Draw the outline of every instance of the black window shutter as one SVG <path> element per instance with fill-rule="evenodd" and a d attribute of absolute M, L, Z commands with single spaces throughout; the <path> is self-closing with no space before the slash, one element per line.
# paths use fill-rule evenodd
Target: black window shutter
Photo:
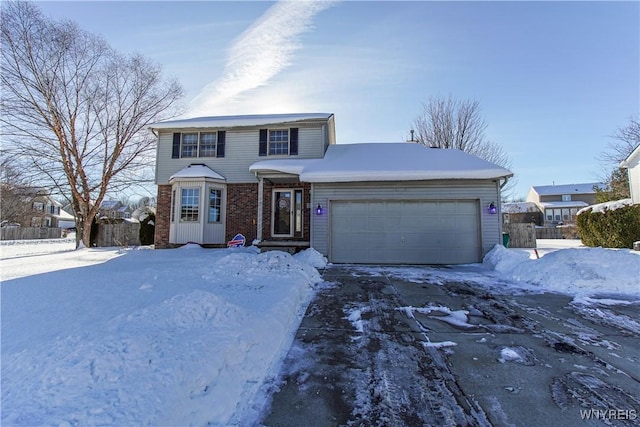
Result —
<path fill-rule="evenodd" d="M 180 156 L 180 150 L 181 134 L 179 133 L 173 133 L 173 139 L 172 154 L 172 158 L 179 158 Z"/>
<path fill-rule="evenodd" d="M 267 129 L 260 129 L 259 134 L 259 156 L 266 156 L 267 154 Z"/>
<path fill-rule="evenodd" d="M 292 155 L 298 155 L 298 128 L 290 128 L 289 135 L 290 139 L 289 154 Z"/>
<path fill-rule="evenodd" d="M 217 157 L 224 157 L 225 155 L 225 145 L 226 131 L 218 131 L 217 134 L 216 156 Z"/>

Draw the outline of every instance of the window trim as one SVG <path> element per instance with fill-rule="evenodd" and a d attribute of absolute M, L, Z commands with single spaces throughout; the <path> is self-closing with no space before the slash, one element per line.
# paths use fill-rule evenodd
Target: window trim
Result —
<path fill-rule="evenodd" d="M 304 189 L 300 187 L 294 188 L 272 188 L 271 207 L 271 236 L 279 238 L 286 237 L 291 238 L 304 236 L 305 213 L 304 204 Z M 276 193 L 280 193 L 282 192 L 290 192 L 291 196 L 289 203 L 291 204 L 289 213 L 290 223 L 290 230 L 289 234 L 276 234 L 275 220 L 276 208 Z"/>
<path fill-rule="evenodd" d="M 180 223 L 187 223 L 191 224 L 200 222 L 200 191 L 201 187 L 182 187 L 180 193 L 181 197 L 180 204 L 180 208 L 179 219 Z M 195 199 L 196 202 L 195 205 L 187 205 L 184 203 L 186 191 L 195 191 L 195 195 L 191 195 L 190 199 Z M 191 211 L 185 211 L 187 206 L 191 206 Z M 184 219 L 190 217 L 194 219 Z M 195 209 L 192 207 L 195 206 Z"/>
<path fill-rule="evenodd" d="M 209 187 L 207 207 L 207 223 L 212 224 L 222 224 L 222 206 L 223 190 L 220 188 Z M 211 202 L 211 193 L 215 191 L 218 193 L 217 200 L 218 217 L 217 221 L 211 221 L 211 210 L 212 209 Z"/>
<path fill-rule="evenodd" d="M 290 156 L 291 140 L 291 133 L 290 128 L 275 128 L 267 130 L 267 156 Z M 285 144 L 284 141 L 272 141 L 271 139 L 272 133 L 277 132 L 286 132 L 286 152 L 282 153 L 272 153 L 272 144 Z"/>
<path fill-rule="evenodd" d="M 179 139 L 178 158 L 183 159 L 206 158 L 215 158 L 219 157 L 219 151 L 221 148 L 219 147 L 221 136 L 221 131 L 213 130 L 209 130 L 205 131 L 179 132 Z M 195 144 L 189 144 L 192 151 L 195 147 L 195 155 L 186 156 L 185 153 L 185 135 L 197 135 Z M 203 155 L 203 152 L 203 135 L 213 135 L 214 139 L 213 144 L 207 143 L 207 151 L 212 154 Z"/>

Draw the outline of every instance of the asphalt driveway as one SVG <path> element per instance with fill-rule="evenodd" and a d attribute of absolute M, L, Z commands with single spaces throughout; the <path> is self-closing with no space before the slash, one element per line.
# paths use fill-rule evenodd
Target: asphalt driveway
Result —
<path fill-rule="evenodd" d="M 271 405 L 261 422 L 267 426 L 329 426 L 346 425 L 387 426 L 445 426 L 486 425 L 507 426 L 640 425 L 640 307 L 637 303 L 580 305 L 563 295 L 510 292 L 507 284 L 486 287 L 491 278 L 482 277 L 482 272 L 461 268 L 329 266 L 322 272 L 326 283 L 309 306 L 273 391 Z"/>

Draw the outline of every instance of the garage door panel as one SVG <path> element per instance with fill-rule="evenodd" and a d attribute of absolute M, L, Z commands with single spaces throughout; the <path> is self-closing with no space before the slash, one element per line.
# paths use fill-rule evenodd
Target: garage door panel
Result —
<path fill-rule="evenodd" d="M 480 253 L 479 209 L 477 202 L 470 201 L 333 201 L 330 208 L 331 232 L 331 246 L 330 257 L 332 262 L 359 263 L 446 264 L 479 262 Z"/>

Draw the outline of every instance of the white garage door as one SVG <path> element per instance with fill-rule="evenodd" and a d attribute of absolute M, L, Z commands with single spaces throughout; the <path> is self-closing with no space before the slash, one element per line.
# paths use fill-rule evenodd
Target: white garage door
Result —
<path fill-rule="evenodd" d="M 474 201 L 393 201 L 332 201 L 330 207 L 331 230 L 330 253 L 330 262 L 341 263 L 420 264 L 454 264 L 479 262 L 481 252 L 478 202 Z"/>

